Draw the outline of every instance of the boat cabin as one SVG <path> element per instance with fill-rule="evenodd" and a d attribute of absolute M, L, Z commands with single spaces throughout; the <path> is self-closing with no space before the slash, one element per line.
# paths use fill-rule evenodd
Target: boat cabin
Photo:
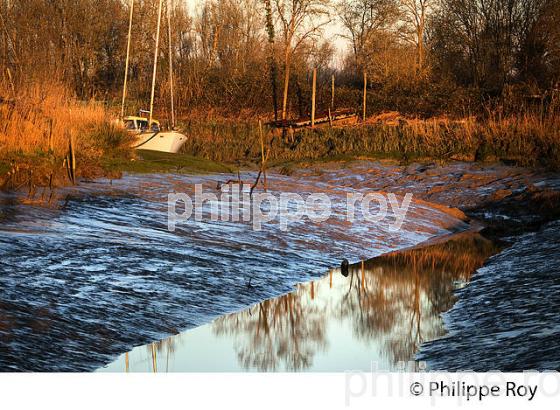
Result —
<path fill-rule="evenodd" d="M 148 118 L 135 116 L 128 116 L 123 119 L 126 130 L 133 132 L 160 132 L 161 129 L 159 121 L 153 119 L 149 127 L 149 122 Z"/>

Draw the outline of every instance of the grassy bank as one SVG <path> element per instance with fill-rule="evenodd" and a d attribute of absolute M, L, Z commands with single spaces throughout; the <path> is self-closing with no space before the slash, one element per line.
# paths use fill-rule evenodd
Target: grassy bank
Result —
<path fill-rule="evenodd" d="M 102 161 L 103 168 L 109 172 L 149 173 L 163 173 L 167 172 L 184 173 L 232 173 L 234 169 L 226 164 L 203 158 L 183 153 L 177 154 L 172 154 L 150 151 L 138 151 L 132 159 L 124 157 L 117 157 L 107 158 Z"/>
<path fill-rule="evenodd" d="M 33 86 L 18 93 L 0 93 L 0 183 L 4 188 L 11 189 L 27 184 L 31 186 L 62 185 L 68 183 L 69 158 L 73 155 L 76 163 L 75 177 L 97 177 L 105 174 L 100 162 L 107 157 L 130 157 L 130 145 L 132 141 L 128 135 L 111 124 L 111 116 L 103 105 L 94 101 L 85 102 L 77 100 L 62 86 L 53 83 Z"/>
<path fill-rule="evenodd" d="M 458 159 L 484 161 L 503 160 L 525 166 L 543 166 L 555 169 L 560 168 L 560 118 L 554 115 L 544 116 L 533 114 L 505 117 L 491 116 L 484 119 L 469 118 L 458 120 L 438 118 L 424 120 L 399 118 L 388 121 L 372 119 L 363 124 L 346 127 L 327 127 L 300 130 L 284 137 L 279 132 L 265 131 L 267 144 L 271 150 L 270 158 L 274 161 L 320 160 L 330 158 L 365 156 L 376 158 L 392 158 L 408 161 L 418 159 L 443 160 Z M 191 137 L 184 149 L 189 154 L 219 161 L 259 161 L 261 152 L 258 122 L 237 122 L 230 120 L 219 121 L 185 123 L 184 128 Z"/>
<path fill-rule="evenodd" d="M 90 179 L 102 177 L 117 178 L 124 172 L 230 172 L 229 168 L 209 159 L 197 158 L 189 154 L 169 155 L 159 153 L 137 152 L 132 149 L 134 138 L 114 124 L 115 113 L 96 101 L 84 102 L 76 99 L 62 86 L 51 84 L 33 87 L 15 96 L 11 93 L 0 93 L 0 189 L 18 189 L 28 186 L 31 193 L 36 186 L 63 186 L 72 182 L 72 177 Z"/>
<path fill-rule="evenodd" d="M 188 141 L 179 155 L 170 155 L 132 150 L 133 137 L 111 123 L 116 114 L 99 103 L 78 101 L 65 91 L 64 87 L 53 84 L 29 89 L 16 97 L 0 93 L 0 188 L 17 189 L 23 186 L 58 186 L 70 183 L 71 157 L 76 158 L 75 178 L 119 177 L 124 172 L 233 172 L 240 167 L 255 166 L 261 159 L 261 137 L 257 120 L 224 119 L 183 121 L 179 125 L 188 137 Z M 489 114 L 481 118 L 450 119 L 445 117 L 426 119 L 405 118 L 395 113 L 377 115 L 358 125 L 341 127 L 326 126 L 285 133 L 264 128 L 265 149 L 270 150 L 269 166 L 306 161 L 316 161 L 361 158 L 392 158 L 400 161 L 457 159 L 483 161 L 502 160 L 525 166 L 541 166 L 560 170 L 560 117 L 554 113 L 528 113 L 505 116 Z"/>

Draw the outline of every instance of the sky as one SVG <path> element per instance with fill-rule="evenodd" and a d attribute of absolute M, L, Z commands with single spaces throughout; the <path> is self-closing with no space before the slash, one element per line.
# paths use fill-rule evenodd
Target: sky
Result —
<path fill-rule="evenodd" d="M 342 56 L 348 49 L 348 41 L 336 34 L 342 33 L 343 31 L 342 25 L 335 18 L 333 22 L 332 22 L 325 28 L 323 38 L 334 45 L 336 50 L 335 55 L 335 65 L 338 63 Z M 202 0 L 183 0 L 187 5 L 188 9 L 191 14 L 194 14 L 198 5 L 202 3 Z"/>

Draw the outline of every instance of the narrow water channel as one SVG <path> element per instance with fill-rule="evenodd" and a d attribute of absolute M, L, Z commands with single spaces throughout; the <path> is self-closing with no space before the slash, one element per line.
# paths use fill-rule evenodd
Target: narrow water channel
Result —
<path fill-rule="evenodd" d="M 466 285 L 474 271 L 480 267 L 488 257 L 498 252 L 499 247 L 479 234 L 462 233 L 445 242 L 415 249 L 393 252 L 351 267 L 346 278 L 339 269 L 332 269 L 322 278 L 298 285 L 296 291 L 257 304 L 240 312 L 223 316 L 208 324 L 161 341 L 138 347 L 120 357 L 101 371 L 161 372 L 210 371 L 295 371 L 400 370 L 413 371 L 423 368 L 414 358 L 420 344 L 443 336 L 445 331 L 440 314 L 451 308 L 455 301 L 454 291 Z"/>

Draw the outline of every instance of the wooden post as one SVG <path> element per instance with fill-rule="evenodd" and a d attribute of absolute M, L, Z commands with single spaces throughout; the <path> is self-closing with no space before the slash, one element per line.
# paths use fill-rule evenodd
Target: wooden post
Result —
<path fill-rule="evenodd" d="M 334 109 L 335 88 L 335 77 L 334 73 L 331 77 L 331 110 Z"/>
<path fill-rule="evenodd" d="M 361 280 L 361 284 L 362 290 L 365 290 L 365 271 L 364 260 L 362 260 L 361 263 L 361 274 L 362 272 Z"/>
<path fill-rule="evenodd" d="M 312 88 L 312 97 L 311 118 L 311 127 L 314 128 L 315 124 L 315 113 L 316 93 L 316 79 L 317 69 L 315 68 L 313 69 Z"/>
<path fill-rule="evenodd" d="M 68 149 L 67 160 L 65 161 L 68 171 L 68 175 L 70 180 L 74 185 L 76 180 L 75 175 L 76 165 L 74 141 L 73 133 L 67 130 L 65 133 L 68 140 Z"/>
<path fill-rule="evenodd" d="M 76 166 L 75 145 L 75 141 L 74 134 L 72 131 L 70 135 L 71 156 L 71 164 L 72 170 L 73 182 L 75 185 L 76 177 Z"/>
<path fill-rule="evenodd" d="M 263 165 L 265 160 L 264 151 L 264 141 L 262 127 L 262 123 L 260 119 L 258 123 L 259 125 L 259 132 L 261 147 L 261 166 Z"/>
<path fill-rule="evenodd" d="M 365 69 L 364 68 L 363 75 L 363 114 L 362 119 L 365 123 L 366 117 L 366 107 L 367 87 L 367 73 Z"/>
<path fill-rule="evenodd" d="M 53 121 L 51 117 L 48 121 L 49 128 L 48 141 L 49 152 L 54 152 L 53 141 L 52 135 L 53 131 Z"/>
<path fill-rule="evenodd" d="M 264 142 L 264 135 L 262 127 L 262 123 L 259 119 L 259 130 L 261 145 L 261 170 L 263 173 L 263 177 L 264 189 L 266 193 L 267 187 L 266 164 L 267 158 L 265 157 Z"/>

